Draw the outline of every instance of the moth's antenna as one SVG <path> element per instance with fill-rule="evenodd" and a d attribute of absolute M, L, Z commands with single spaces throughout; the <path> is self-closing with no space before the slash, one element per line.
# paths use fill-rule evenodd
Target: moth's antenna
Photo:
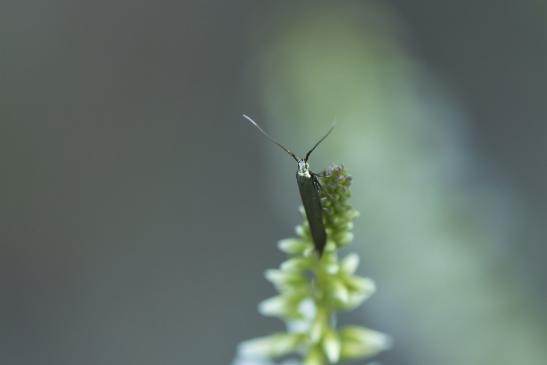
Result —
<path fill-rule="evenodd" d="M 326 134 L 307 152 L 304 159 L 307 163 L 309 157 L 311 154 L 320 143 L 327 138 L 334 128 L 336 124 L 335 122 L 330 128 Z"/>
<path fill-rule="evenodd" d="M 244 119 L 245 118 L 250 122 L 268 139 L 273 143 L 280 147 L 298 162 L 299 160 L 296 155 L 285 147 L 275 140 L 260 127 L 253 119 L 248 116 L 244 114 L 243 115 Z"/>

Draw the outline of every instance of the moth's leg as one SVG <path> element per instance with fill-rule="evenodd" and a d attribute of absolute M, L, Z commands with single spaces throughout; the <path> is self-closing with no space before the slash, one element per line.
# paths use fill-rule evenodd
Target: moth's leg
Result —
<path fill-rule="evenodd" d="M 332 176 L 332 174 L 328 174 L 327 171 L 328 170 L 323 170 L 322 172 L 318 173 L 311 173 L 315 176 L 321 178 L 328 177 Z"/>
<path fill-rule="evenodd" d="M 323 189 L 317 177 L 317 175 L 312 173 L 312 182 L 316 190 L 319 191 Z"/>
<path fill-rule="evenodd" d="M 328 197 L 328 198 L 332 200 L 333 199 L 332 195 L 327 192 L 329 191 L 324 190 L 322 186 L 317 177 L 319 176 L 317 175 L 312 173 L 312 181 L 316 190 L 319 192 L 320 191 L 324 192 Z"/>

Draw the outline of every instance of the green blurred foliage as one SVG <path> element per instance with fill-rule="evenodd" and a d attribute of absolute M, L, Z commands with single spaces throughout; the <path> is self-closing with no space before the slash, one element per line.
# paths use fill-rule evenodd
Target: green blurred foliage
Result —
<path fill-rule="evenodd" d="M 518 213 L 512 203 L 511 192 L 502 182 L 478 173 L 482 167 L 474 158 L 466 136 L 465 114 L 441 82 L 413 57 L 402 45 L 403 32 L 400 23 L 383 7 L 372 7 L 369 3 L 343 7 L 319 7 L 303 18 L 298 12 L 275 20 L 286 25 L 281 29 L 265 29 L 273 35 L 258 57 L 267 120 L 280 121 L 272 127 L 275 135 L 296 135 L 298 141 L 313 141 L 335 117 L 339 122 L 336 131 L 314 156 L 314 161 L 337 160 L 353 171 L 355 205 L 364 215 L 355 229 L 365 264 L 382 289 L 372 304 L 375 323 L 389 323 L 388 331 L 397 339 L 396 346 L 405 364 L 544 364 L 547 358 L 546 348 L 547 338 L 544 311 L 538 298 L 528 291 L 523 279 L 511 265 L 511 255 L 518 254 L 518 243 L 512 237 L 512 217 Z M 272 160 L 279 161 L 278 151 L 272 151 Z"/>

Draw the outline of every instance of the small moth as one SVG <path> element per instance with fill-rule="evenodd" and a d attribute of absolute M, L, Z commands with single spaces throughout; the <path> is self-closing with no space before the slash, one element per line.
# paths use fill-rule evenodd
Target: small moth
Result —
<path fill-rule="evenodd" d="M 321 188 L 318 178 L 325 177 L 324 173 L 318 174 L 314 173 L 310 170 L 308 160 L 311 154 L 320 143 L 333 131 L 334 124 L 328 131 L 306 154 L 304 158 L 299 158 L 292 152 L 271 137 L 252 119 L 248 115 L 242 115 L 268 139 L 289 154 L 298 164 L 298 169 L 296 175 L 297 182 L 301 198 L 309 225 L 315 249 L 319 257 L 321 257 L 325 247 L 327 237 L 323 221 L 323 211 L 319 191 Z"/>

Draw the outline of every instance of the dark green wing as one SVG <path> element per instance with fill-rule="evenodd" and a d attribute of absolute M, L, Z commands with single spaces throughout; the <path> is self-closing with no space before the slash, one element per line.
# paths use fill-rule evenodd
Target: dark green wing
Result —
<path fill-rule="evenodd" d="M 320 258 L 326 244 L 326 234 L 323 222 L 323 212 L 319 193 L 314 183 L 314 178 L 310 177 L 300 176 L 297 172 L 297 181 L 301 198 L 309 224 L 311 233 L 314 243 L 315 248 Z"/>

